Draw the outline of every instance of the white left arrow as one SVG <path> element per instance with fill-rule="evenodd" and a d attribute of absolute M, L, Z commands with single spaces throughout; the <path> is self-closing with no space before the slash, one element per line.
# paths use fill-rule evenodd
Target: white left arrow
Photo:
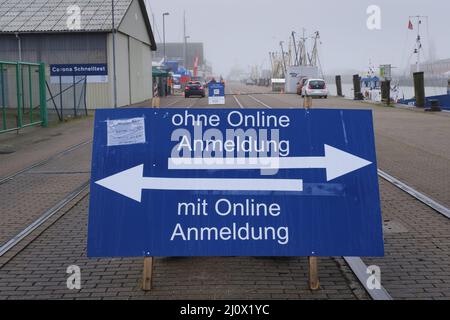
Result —
<path fill-rule="evenodd" d="M 235 179 L 227 178 L 223 179 L 209 178 L 171 178 L 149 177 L 144 177 L 143 174 L 144 165 L 142 164 L 137 166 L 123 171 L 97 181 L 95 183 L 138 202 L 141 202 L 142 189 L 163 190 L 181 190 L 234 191 L 291 191 L 296 192 L 303 191 L 303 181 L 300 179 Z"/>

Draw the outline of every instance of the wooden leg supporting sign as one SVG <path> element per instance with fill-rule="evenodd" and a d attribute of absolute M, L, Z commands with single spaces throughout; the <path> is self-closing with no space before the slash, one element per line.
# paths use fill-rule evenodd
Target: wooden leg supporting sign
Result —
<path fill-rule="evenodd" d="M 153 257 L 144 257 L 143 279 L 142 280 L 142 291 L 150 291 L 152 288 L 152 282 L 153 274 L 152 276 L 153 262 Z M 317 257 L 308 257 L 309 265 L 309 286 L 310 290 L 320 290 L 320 285 L 318 273 L 318 266 Z"/>
<path fill-rule="evenodd" d="M 153 257 L 144 257 L 143 279 L 142 282 L 142 290 L 146 291 L 150 291 L 152 287 L 152 277 L 153 261 Z"/>
<path fill-rule="evenodd" d="M 318 268 L 317 257 L 309 257 L 309 286 L 311 290 L 318 290 L 320 286 L 318 272 Z"/>
<path fill-rule="evenodd" d="M 158 97 L 153 97 L 152 100 L 152 108 L 159 108 L 160 106 L 160 98 Z"/>
<path fill-rule="evenodd" d="M 310 109 L 312 106 L 312 97 L 308 96 L 305 96 L 303 100 L 303 107 L 307 109 Z"/>

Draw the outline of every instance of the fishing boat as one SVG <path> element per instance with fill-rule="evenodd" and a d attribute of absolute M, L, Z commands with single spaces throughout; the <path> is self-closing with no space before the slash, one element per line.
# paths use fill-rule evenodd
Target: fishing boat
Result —
<path fill-rule="evenodd" d="M 415 55 L 416 59 L 416 72 L 423 71 L 421 63 L 421 56 L 423 55 L 423 51 L 421 31 L 421 25 L 425 19 L 427 26 L 427 33 L 428 31 L 428 17 L 424 16 L 411 16 L 408 25 L 408 29 L 413 30 L 416 28 L 417 32 L 416 40 L 414 48 L 412 55 Z M 438 106 L 444 110 L 450 111 L 450 80 L 448 80 L 448 86 L 447 93 L 445 94 L 426 96 L 425 99 L 425 108 L 430 108 L 434 106 Z M 398 103 L 401 104 L 411 106 L 416 106 L 416 101 L 415 97 L 407 99 L 403 98 L 398 100 Z M 427 63 L 431 65 L 431 75 L 433 75 L 433 67 L 434 62 L 432 60 L 431 63 Z M 449 72 L 443 74 L 449 76 L 450 74 Z M 413 24 L 412 19 L 417 23 Z M 430 70 L 427 70 L 430 75 Z"/>
<path fill-rule="evenodd" d="M 369 60 L 369 67 L 368 71 L 365 76 L 360 78 L 361 86 L 361 92 L 363 95 L 364 99 L 370 101 L 381 102 L 382 100 L 381 90 L 382 72 L 376 72 L 375 68 Z M 398 101 L 399 92 L 398 87 L 398 83 L 391 86 L 390 95 L 391 101 L 396 102 Z"/>

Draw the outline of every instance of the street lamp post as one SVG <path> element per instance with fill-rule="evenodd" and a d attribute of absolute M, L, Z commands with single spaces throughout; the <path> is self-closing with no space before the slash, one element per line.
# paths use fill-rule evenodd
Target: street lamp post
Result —
<path fill-rule="evenodd" d="M 185 36 L 184 39 L 184 62 L 183 60 L 185 68 L 188 69 L 187 52 L 187 40 L 188 38 L 189 40 L 190 36 Z"/>
<path fill-rule="evenodd" d="M 165 12 L 164 14 L 163 12 L 163 42 L 164 58 L 164 64 L 166 61 L 166 49 L 165 32 L 165 16 L 168 16 L 169 14 L 169 12 Z"/>

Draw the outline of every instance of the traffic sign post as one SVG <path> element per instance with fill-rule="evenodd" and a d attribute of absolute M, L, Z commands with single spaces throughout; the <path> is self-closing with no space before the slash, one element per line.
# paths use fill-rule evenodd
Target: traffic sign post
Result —
<path fill-rule="evenodd" d="M 148 257 L 160 256 L 310 256 L 312 286 L 318 287 L 317 256 L 380 256 L 384 255 L 375 149 L 371 110 L 293 109 L 244 109 L 109 109 L 96 111 L 92 165 L 88 241 L 88 257 L 144 257 L 144 290 L 151 282 L 151 263 Z"/>
<path fill-rule="evenodd" d="M 210 83 L 208 86 L 208 104 L 210 105 L 225 104 L 225 92 L 224 85 L 221 83 Z"/>

